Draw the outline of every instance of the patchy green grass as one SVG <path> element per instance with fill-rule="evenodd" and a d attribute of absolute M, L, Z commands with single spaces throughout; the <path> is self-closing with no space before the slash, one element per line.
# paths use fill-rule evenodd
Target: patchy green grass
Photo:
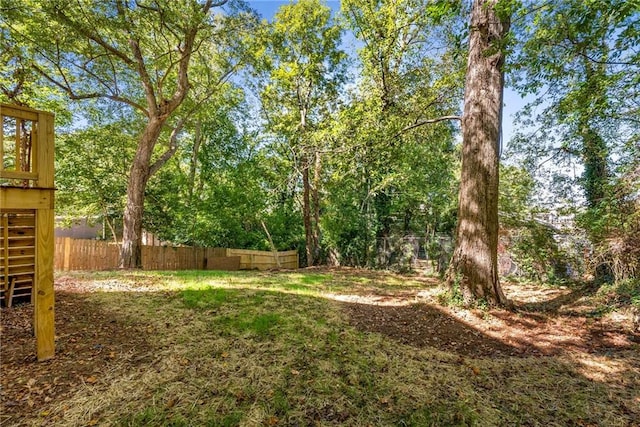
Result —
<path fill-rule="evenodd" d="M 98 273 L 71 276 L 73 280 L 89 282 L 117 281 L 127 285 L 129 290 L 87 293 L 87 297 L 106 318 L 143 326 L 152 345 L 150 361 L 139 366 L 115 359 L 110 369 L 95 375 L 99 381 L 89 384 L 33 421 L 35 425 L 52 421 L 57 425 L 181 426 L 497 426 L 633 425 L 639 412 L 628 409 L 640 403 L 637 391 L 626 389 L 636 382 L 639 366 L 621 358 L 600 356 L 582 360 L 571 355 L 539 357 L 466 357 L 442 351 L 403 344 L 384 335 L 360 331 L 351 325 L 341 303 L 323 297 L 331 293 L 365 294 L 375 292 L 387 295 L 435 286 L 416 277 L 368 273 L 368 277 L 341 271 L 301 273 L 213 272 L 175 272 Z M 605 380 L 594 381 L 583 374 L 586 364 L 597 362 L 614 372 Z"/>

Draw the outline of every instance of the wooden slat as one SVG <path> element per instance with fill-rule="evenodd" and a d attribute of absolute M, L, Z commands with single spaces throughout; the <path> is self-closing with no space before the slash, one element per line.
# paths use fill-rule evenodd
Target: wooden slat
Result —
<path fill-rule="evenodd" d="M 5 116 L 17 118 L 25 120 L 36 121 L 38 120 L 38 115 L 40 112 L 30 109 L 22 108 L 18 106 L 13 106 L 2 104 L 0 107 L 0 116 Z"/>
<path fill-rule="evenodd" d="M 32 258 L 35 254 L 35 246 L 12 246 L 8 248 L 7 257 L 32 256 Z M 4 252 L 4 247 L 3 250 Z"/>
<path fill-rule="evenodd" d="M 34 172 L 14 171 L 5 170 L 0 172 L 0 178 L 13 179 L 25 179 L 34 180 L 38 179 L 38 174 Z"/>
<path fill-rule="evenodd" d="M 35 237 L 35 227 L 22 226 L 20 227 L 8 227 L 8 236 L 9 238 L 14 237 L 31 237 L 31 238 Z"/>
<path fill-rule="evenodd" d="M 40 112 L 38 114 L 38 130 L 37 135 L 38 139 L 36 144 L 37 148 L 34 159 L 34 169 L 38 174 L 37 186 L 41 188 L 54 188 L 54 118 L 52 114 Z"/>
<path fill-rule="evenodd" d="M 54 197 L 54 190 L 50 189 L 38 189 L 32 188 L 26 189 L 11 187 L 0 187 L 0 205 L 5 209 L 53 209 Z"/>
<path fill-rule="evenodd" d="M 31 166 L 30 171 L 36 174 L 38 178 L 43 172 L 40 171 L 38 167 L 39 160 L 38 157 L 38 153 L 40 149 L 40 145 L 44 142 L 39 139 L 39 135 L 38 128 L 43 125 L 39 122 L 33 122 L 31 132 L 32 132 L 31 136 L 32 140 L 31 149 Z M 43 143 L 51 144 L 53 148 L 53 139 L 50 140 Z M 41 184 L 36 183 L 36 186 L 45 187 L 45 186 Z M 53 187 L 53 180 L 51 184 L 46 186 L 47 187 Z M 52 170 L 44 173 L 53 173 L 53 168 Z M 53 162 L 54 155 L 50 153 Z M 40 119 L 40 113 L 39 115 L 39 121 Z"/>
<path fill-rule="evenodd" d="M 32 284 L 33 282 L 33 276 L 31 275 L 19 275 L 15 276 L 12 277 L 15 277 L 16 283 L 27 283 Z"/>
<path fill-rule="evenodd" d="M 16 123 L 15 140 L 14 152 L 15 156 L 15 171 L 20 172 L 18 171 L 23 171 L 21 163 L 21 131 L 22 119 L 16 119 Z"/>
<path fill-rule="evenodd" d="M 8 226 L 11 227 L 26 226 L 35 227 L 35 218 L 33 215 L 29 215 L 21 214 L 23 215 L 16 214 L 8 216 Z"/>
<path fill-rule="evenodd" d="M 34 310 L 34 327 L 36 334 L 37 357 L 39 361 L 50 359 L 54 356 L 55 350 L 54 335 L 55 331 L 54 324 L 54 297 L 53 274 L 54 246 L 55 239 L 54 234 L 54 209 L 41 209 L 36 212 L 37 245 L 36 250 L 36 265 L 35 284 L 33 292 Z"/>

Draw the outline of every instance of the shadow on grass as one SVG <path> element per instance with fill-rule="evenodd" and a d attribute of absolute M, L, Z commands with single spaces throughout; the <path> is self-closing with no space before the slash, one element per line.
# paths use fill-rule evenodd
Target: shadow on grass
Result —
<path fill-rule="evenodd" d="M 606 382 L 594 384 L 573 365 L 553 358 L 516 358 L 520 349 L 490 336 L 434 306 L 419 304 L 411 306 L 381 306 L 331 301 L 314 295 L 296 295 L 275 290 L 211 288 L 157 293 L 116 292 L 88 296 L 58 293 L 58 357 L 49 364 L 36 364 L 27 358 L 34 342 L 23 336 L 15 336 L 17 347 L 2 347 L 3 378 L 6 372 L 24 380 L 11 391 L 13 401 L 40 390 L 53 400 L 40 399 L 13 412 L 15 425 L 27 420 L 41 420 L 55 403 L 68 405 L 84 417 L 64 422 L 134 425 L 451 425 L 613 425 L 614 418 L 630 424 L 640 413 L 628 408 L 629 392 Z M 475 358 L 473 366 L 460 362 L 460 356 Z M 110 383 L 99 380 L 104 373 L 112 376 Z M 129 383 L 115 391 L 111 387 L 115 383 Z M 7 397 L 3 379 L 3 414 Z M 55 384 L 50 393 L 43 384 Z M 638 383 L 632 377 L 626 388 Z M 5 362 L 15 365 L 7 371 Z M 3 315 L 3 341 L 6 319 Z M 164 369 L 173 371 L 166 378 Z M 80 387 L 91 387 L 89 394 Z"/>
<path fill-rule="evenodd" d="M 520 348 L 507 344 L 502 341 L 484 334 L 475 328 L 455 318 L 437 307 L 425 304 L 417 304 L 405 306 L 385 306 L 349 303 L 343 303 L 344 308 L 348 314 L 352 324 L 360 330 L 379 333 L 399 342 L 419 348 L 432 348 L 442 351 L 454 353 L 460 356 L 481 357 L 505 357 L 519 355 L 523 352 Z"/>
<path fill-rule="evenodd" d="M 571 291 L 566 294 L 559 295 L 551 300 L 541 301 L 533 303 L 524 303 L 517 305 L 516 309 L 522 311 L 529 312 L 552 313 L 557 313 L 561 308 L 573 304 L 583 297 L 596 295 L 603 283 L 591 282 L 586 283 L 576 283 L 571 286 Z"/>

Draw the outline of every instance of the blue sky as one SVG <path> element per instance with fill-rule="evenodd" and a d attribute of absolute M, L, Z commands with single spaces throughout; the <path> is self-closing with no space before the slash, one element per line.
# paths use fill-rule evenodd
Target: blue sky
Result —
<path fill-rule="evenodd" d="M 248 0 L 249 5 L 261 14 L 265 19 L 270 19 L 280 6 L 290 3 L 292 1 L 286 0 Z M 340 0 L 324 0 L 324 2 L 332 8 L 337 10 L 340 6 Z"/>

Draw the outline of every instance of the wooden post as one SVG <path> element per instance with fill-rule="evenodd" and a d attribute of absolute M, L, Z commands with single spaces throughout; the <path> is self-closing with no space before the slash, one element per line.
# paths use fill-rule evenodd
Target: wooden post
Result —
<path fill-rule="evenodd" d="M 2 286 L 4 290 L 8 289 L 9 281 L 9 256 L 8 233 L 8 215 L 2 215 L 0 219 L 2 222 L 3 235 L 2 238 L 3 242 L 4 262 L 3 267 L 2 265 L 4 279 L 0 286 Z M 0 164 L 2 164 L 1 158 L 0 156 Z M 6 301 L 6 295 L 7 295 L 5 292 L 5 303 Z"/>
<path fill-rule="evenodd" d="M 37 232 L 36 241 L 36 268 L 34 292 L 34 326 L 37 348 L 37 357 L 39 361 L 47 360 L 53 357 L 55 352 L 54 337 L 55 333 L 54 322 L 54 287 L 53 274 L 54 244 L 53 226 L 54 222 L 54 209 L 36 210 L 36 228 Z"/>
<path fill-rule="evenodd" d="M 15 278 L 14 278 L 10 280 L 8 289 L 6 293 L 5 294 L 5 304 L 8 308 L 12 307 L 13 297 L 15 285 Z"/>
<path fill-rule="evenodd" d="M 46 113 L 38 113 L 38 131 L 36 144 L 37 187 L 50 190 L 49 209 L 36 209 L 36 221 L 35 282 L 33 291 L 35 295 L 34 304 L 34 329 L 36 334 L 37 356 L 39 362 L 53 357 L 55 352 L 54 300 L 54 277 L 53 279 L 55 246 L 54 229 L 54 121 L 53 115 Z"/>

